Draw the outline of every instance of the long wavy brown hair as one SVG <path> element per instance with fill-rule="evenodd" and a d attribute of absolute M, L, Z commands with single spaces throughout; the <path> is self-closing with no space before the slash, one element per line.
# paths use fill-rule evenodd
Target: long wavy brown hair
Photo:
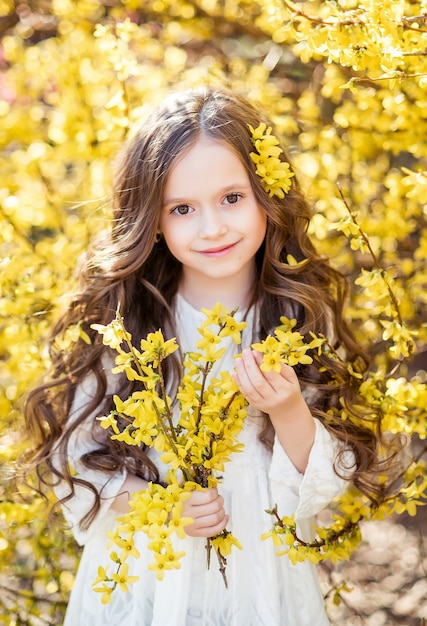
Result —
<path fill-rule="evenodd" d="M 339 439 L 354 452 L 355 464 L 352 480 L 357 487 L 373 498 L 376 492 L 375 474 L 378 468 L 378 450 L 381 439 L 380 421 L 373 409 L 365 404 L 358 394 L 358 379 L 350 374 L 347 364 L 363 375 L 368 370 L 368 361 L 343 318 L 343 307 L 347 293 L 346 279 L 317 253 L 307 233 L 312 212 L 294 176 L 289 193 L 283 199 L 271 198 L 264 190 L 250 157 L 253 148 L 249 128 L 269 121 L 240 95 L 216 88 L 182 92 L 171 96 L 155 109 L 125 145 L 118 159 L 113 192 L 113 218 L 111 228 L 87 260 L 81 274 L 81 288 L 53 329 L 49 343 L 52 366 L 43 382 L 28 395 L 25 408 L 26 422 L 33 441 L 32 465 L 36 470 L 41 492 L 62 480 L 69 484 L 71 498 L 78 483 L 94 492 L 95 504 L 80 524 L 86 528 L 99 510 L 101 495 L 82 475 L 73 476 L 68 463 L 68 451 L 73 433 L 88 419 L 92 419 L 92 435 L 98 446 L 81 460 L 86 467 L 112 473 L 125 468 L 146 480 L 159 480 L 158 470 L 150 460 L 143 445 L 139 448 L 110 440 L 109 433 L 101 429 L 93 414 L 104 415 L 114 407 L 105 372 L 105 349 L 99 335 L 91 329 L 91 323 L 108 324 L 114 317 L 118 306 L 135 341 L 162 327 L 167 337 L 176 336 L 173 303 L 180 282 L 181 266 L 168 250 L 163 240 L 156 241 L 166 179 L 177 157 L 183 154 L 202 136 L 223 143 L 233 150 L 246 168 L 258 203 L 265 209 L 267 220 L 266 238 L 256 256 L 257 280 L 253 293 L 259 310 L 261 339 L 271 332 L 283 315 L 297 319 L 297 328 L 304 336 L 311 332 L 328 336 L 332 342 L 331 356 L 323 355 L 311 365 L 298 366 L 297 371 L 303 389 L 308 386 L 317 388 L 310 406 L 313 414 Z M 91 345 L 79 340 L 69 352 L 58 349 L 54 340 L 77 322 L 91 338 Z M 92 399 L 71 422 L 69 416 L 76 390 L 91 373 L 94 382 Z M 179 381 L 180 359 L 171 357 L 166 362 L 166 376 L 171 387 Z M 124 398 L 134 390 L 136 384 L 122 379 L 114 391 Z M 260 435 L 266 446 L 271 445 L 271 423 L 265 415 L 265 427 Z M 347 406 L 350 419 L 341 420 L 339 406 Z M 305 260 L 305 264 L 289 265 L 286 257 L 290 254 L 299 261 Z M 60 461 L 51 462 L 54 448 L 59 453 Z M 289 161 L 285 151 L 281 158 Z"/>

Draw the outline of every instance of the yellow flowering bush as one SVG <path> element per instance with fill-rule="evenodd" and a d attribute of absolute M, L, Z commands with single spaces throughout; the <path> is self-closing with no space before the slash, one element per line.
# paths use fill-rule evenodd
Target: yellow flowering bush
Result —
<path fill-rule="evenodd" d="M 384 519 L 385 515 L 407 513 L 412 516 L 416 515 L 417 506 L 424 506 L 427 492 L 427 479 L 424 460 L 420 463 L 411 461 L 398 478 L 381 477 L 382 494 L 378 501 L 373 502 L 353 488 L 348 490 L 337 499 L 337 512 L 332 514 L 332 523 L 326 527 L 315 527 L 316 537 L 312 542 L 306 542 L 298 536 L 296 524 L 293 517 L 280 517 L 277 505 L 269 512 L 273 517 L 273 525 L 270 531 L 264 534 L 262 539 L 271 538 L 276 546 L 286 546 L 277 552 L 278 556 L 287 555 L 293 564 L 307 559 L 316 564 L 325 559 L 335 562 L 341 559 L 348 559 L 362 539 L 360 522 L 375 519 Z M 360 381 L 359 392 L 373 411 L 380 412 L 382 429 L 391 433 L 417 433 L 421 438 L 426 439 L 425 425 L 420 427 L 418 409 L 411 405 L 411 396 L 418 385 L 417 381 L 410 383 L 404 379 L 395 379 L 390 374 L 380 370 Z M 380 281 L 387 301 L 382 311 L 394 321 L 380 319 L 384 328 L 383 341 L 392 340 L 389 351 L 397 360 L 407 358 L 414 348 L 414 339 L 416 332 L 406 329 L 401 316 L 398 300 L 395 295 L 391 282 L 379 263 L 368 239 L 358 224 L 355 216 L 351 213 L 351 221 L 346 229 L 349 237 L 356 235 L 361 237 L 372 256 L 376 269 L 375 282 Z M 303 348 L 317 348 L 319 355 L 323 349 L 328 355 L 341 360 L 326 338 L 313 337 L 313 341 Z M 258 347 L 267 355 L 272 344 L 272 369 L 276 368 L 275 359 L 280 362 L 279 352 L 282 344 L 269 337 Z M 297 336 L 296 351 L 300 350 L 298 333 L 292 333 L 292 322 L 283 318 L 284 325 L 275 333 L 279 341 L 285 339 L 285 345 L 291 346 L 283 329 L 291 336 Z M 342 420 L 351 419 L 344 405 L 338 412 Z M 362 379 L 362 374 L 356 373 L 349 363 L 347 369 L 352 376 Z M 366 281 L 366 272 L 362 272 L 360 282 Z M 368 276 L 369 284 L 373 283 L 372 276 Z M 284 361 L 293 364 L 286 355 Z M 292 360 L 292 348 L 288 354 Z M 424 394 L 427 386 L 421 385 L 423 389 Z M 425 407 L 420 410 L 425 414 Z M 311 357 L 303 355 L 311 361 Z"/>

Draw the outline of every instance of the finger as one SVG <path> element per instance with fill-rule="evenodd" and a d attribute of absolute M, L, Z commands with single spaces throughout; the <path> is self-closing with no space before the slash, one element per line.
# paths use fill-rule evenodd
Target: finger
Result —
<path fill-rule="evenodd" d="M 299 381 L 294 369 L 290 366 L 282 363 L 280 373 L 269 371 L 264 373 L 267 380 L 273 385 L 279 385 L 284 382 L 288 385 L 299 385 Z"/>
<path fill-rule="evenodd" d="M 192 507 L 195 517 L 204 517 L 210 515 L 215 515 L 220 513 L 224 514 L 224 502 L 223 497 L 219 496 L 214 500 L 207 503 L 195 505 Z"/>
<path fill-rule="evenodd" d="M 235 360 L 236 370 L 240 385 L 244 390 L 249 391 L 253 394 L 263 397 L 265 393 L 269 389 L 265 389 L 266 378 L 256 362 L 252 351 L 248 350 L 243 350 L 241 358 Z"/>
<path fill-rule="evenodd" d="M 201 525 L 193 524 L 185 527 L 185 531 L 187 535 L 195 537 L 212 537 L 221 532 L 225 528 L 228 523 L 229 519 L 229 515 L 223 515 L 225 516 L 216 522 L 213 520 L 206 520 L 206 525 Z"/>
<path fill-rule="evenodd" d="M 183 511 L 183 515 L 193 518 L 195 520 L 212 515 L 217 515 L 222 516 L 225 514 L 224 507 L 224 501 L 223 496 L 217 495 L 214 499 L 207 501 L 200 501 L 200 497 L 195 499 L 191 497 L 186 501 L 184 502 Z M 193 493 L 199 493 L 198 491 Z"/>
<path fill-rule="evenodd" d="M 260 366 L 262 363 L 263 359 L 263 355 L 262 353 L 255 350 L 252 352 L 255 362 Z"/>
<path fill-rule="evenodd" d="M 282 363 L 281 368 L 279 375 L 287 381 L 291 383 L 295 383 L 298 379 L 293 367 L 286 364 Z M 259 352 L 254 350 L 253 353 L 254 359 L 259 367 L 262 365 L 263 359 L 263 354 Z M 277 373 L 273 371 L 264 372 L 264 377 L 271 382 L 277 377 Z"/>
<path fill-rule="evenodd" d="M 205 488 L 200 490 L 192 491 L 190 497 L 188 501 L 195 505 L 202 505 L 207 504 L 213 501 L 219 497 L 218 491 L 216 487 L 211 488 Z"/>
<path fill-rule="evenodd" d="M 207 530 L 222 524 L 225 518 L 228 517 L 225 513 L 224 508 L 214 513 L 197 518 L 193 523 L 194 527 L 196 527 L 201 530 Z"/>
<path fill-rule="evenodd" d="M 292 368 L 283 365 L 280 373 L 273 371 L 265 371 L 261 370 L 261 366 L 263 357 L 259 352 L 247 350 L 242 353 L 242 362 L 236 364 L 236 369 L 237 375 L 236 382 L 245 397 L 250 401 L 268 400 L 272 393 L 278 393 L 284 391 L 284 385 L 288 385 L 294 375 Z"/>

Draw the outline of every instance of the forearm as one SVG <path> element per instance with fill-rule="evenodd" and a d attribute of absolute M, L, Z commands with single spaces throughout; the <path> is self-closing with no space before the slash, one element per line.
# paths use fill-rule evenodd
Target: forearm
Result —
<path fill-rule="evenodd" d="M 129 474 L 125 480 L 120 490 L 120 492 L 115 498 L 111 506 L 112 509 L 121 513 L 127 513 L 129 510 L 129 501 L 133 493 L 147 489 L 148 482 L 134 475 Z"/>
<path fill-rule="evenodd" d="M 270 413 L 270 417 L 277 436 L 282 446 L 292 463 L 300 473 L 304 473 L 307 466 L 309 455 L 314 442 L 316 428 L 314 420 L 308 407 L 303 398 L 301 396 L 301 400 L 294 404 L 296 405 L 288 408 L 285 415 L 282 413 Z"/>
<path fill-rule="evenodd" d="M 314 419 L 315 429 L 314 442 L 310 452 L 310 460 L 303 475 L 298 471 L 281 444 L 278 435 L 275 439 L 269 474 L 271 489 L 272 502 L 277 504 L 281 516 L 289 516 L 294 514 L 296 520 L 302 520 L 315 516 L 345 489 L 351 476 L 354 459 L 352 452 L 345 452 L 341 464 L 338 460 L 343 444 L 329 432 L 320 419 Z M 338 463 L 339 475 L 334 469 Z M 346 476 L 347 480 L 342 478 L 342 474 Z"/>

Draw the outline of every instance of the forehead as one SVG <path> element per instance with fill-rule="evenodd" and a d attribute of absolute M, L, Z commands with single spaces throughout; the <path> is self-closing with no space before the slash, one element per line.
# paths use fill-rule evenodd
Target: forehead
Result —
<path fill-rule="evenodd" d="M 165 189 L 165 197 L 169 196 L 171 192 L 176 193 L 187 190 L 192 187 L 197 187 L 200 181 L 209 187 L 224 186 L 229 182 L 245 184 L 249 184 L 249 176 L 245 167 L 238 155 L 227 143 L 213 140 L 205 137 L 201 137 L 181 155 L 174 161 L 167 178 Z"/>

